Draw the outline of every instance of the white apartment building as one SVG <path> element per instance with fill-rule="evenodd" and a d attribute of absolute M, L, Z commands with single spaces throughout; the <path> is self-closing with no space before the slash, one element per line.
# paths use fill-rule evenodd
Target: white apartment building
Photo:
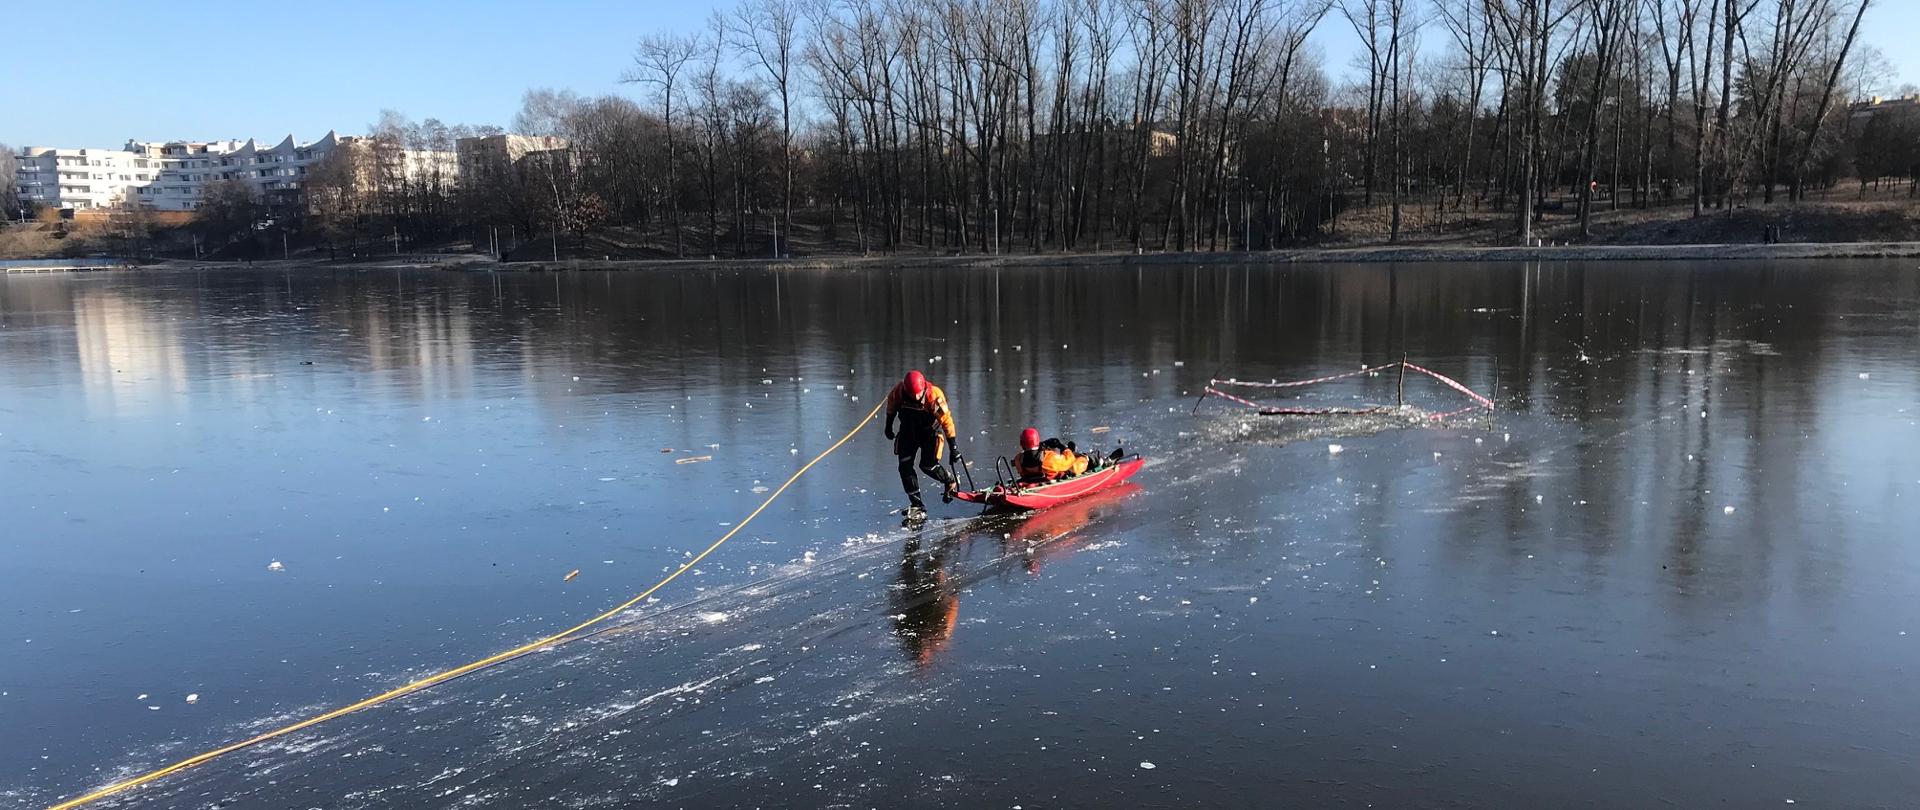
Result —
<path fill-rule="evenodd" d="M 290 135 L 272 147 L 262 147 L 255 140 L 198 142 L 176 141 L 162 143 L 129 141 L 123 150 L 28 147 L 19 152 L 16 175 L 22 200 L 45 207 L 80 210 L 107 208 L 123 200 L 134 200 L 160 211 L 190 211 L 197 207 L 208 184 L 224 180 L 239 180 L 249 184 L 263 201 L 298 190 L 311 166 L 341 148 L 357 148 L 365 139 L 329 132 L 316 142 L 301 144 Z M 458 161 L 451 152 L 405 152 L 407 173 L 438 171 L 445 177 L 457 174 Z"/>
<path fill-rule="evenodd" d="M 177 186 L 184 185 L 193 174 L 182 169 L 187 159 L 155 159 L 129 145 L 125 150 L 29 147 L 17 155 L 16 177 L 20 196 L 24 201 L 48 207 L 81 210 L 103 208 L 113 205 L 134 190 L 144 200 L 149 189 L 160 190 L 155 184 L 166 182 Z M 198 145 L 203 156 L 191 162 L 202 163 L 209 145 L 226 152 L 238 145 L 230 143 Z M 197 193 L 189 199 L 182 188 L 181 200 L 197 199 Z"/>
<path fill-rule="evenodd" d="M 546 153 L 566 149 L 567 140 L 553 136 L 531 136 L 512 134 L 489 135 L 456 139 L 457 171 L 461 177 L 484 187 L 497 178 L 493 175 L 516 166 L 529 155 Z"/>

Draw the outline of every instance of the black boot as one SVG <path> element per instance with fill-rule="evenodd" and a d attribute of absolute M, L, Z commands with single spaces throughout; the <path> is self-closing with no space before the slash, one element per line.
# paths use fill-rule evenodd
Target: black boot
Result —
<path fill-rule="evenodd" d="M 948 469 L 937 464 L 931 464 L 923 468 L 924 472 L 942 485 L 942 491 L 941 496 L 944 503 L 950 503 L 955 499 L 953 494 L 957 489 L 957 480 Z"/>
<path fill-rule="evenodd" d="M 913 465 L 911 455 L 899 457 L 899 472 L 903 489 L 909 500 L 909 507 L 902 512 L 910 516 L 917 513 L 923 516 L 925 512 L 918 475 Z"/>

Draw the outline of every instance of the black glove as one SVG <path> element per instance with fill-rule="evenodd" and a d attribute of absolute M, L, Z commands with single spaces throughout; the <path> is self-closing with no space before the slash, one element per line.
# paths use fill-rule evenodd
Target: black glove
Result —
<path fill-rule="evenodd" d="M 891 424 L 889 424 L 884 427 L 884 435 L 887 440 L 896 440 L 896 433 Z"/>
<path fill-rule="evenodd" d="M 959 464 L 963 457 L 958 448 L 957 441 L 950 440 L 949 451 L 949 464 Z"/>

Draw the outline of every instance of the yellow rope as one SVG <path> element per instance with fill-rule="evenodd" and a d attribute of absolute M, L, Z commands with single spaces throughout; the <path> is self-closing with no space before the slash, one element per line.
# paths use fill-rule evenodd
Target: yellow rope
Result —
<path fill-rule="evenodd" d="M 644 600 L 710 555 L 752 521 L 816 464 L 839 449 L 878 415 L 882 405 L 877 405 L 857 425 L 832 445 L 801 467 L 740 522 L 705 549 L 660 581 L 624 602 L 573 627 L 502 652 L 416 680 L 378 695 L 218 748 L 204 752 L 172 764 L 51 806 L 48 810 L 67 810 L 89 804 L 239 750 L 347 715 L 532 652 L 547 646 L 571 640 L 576 633 L 607 620 Z"/>

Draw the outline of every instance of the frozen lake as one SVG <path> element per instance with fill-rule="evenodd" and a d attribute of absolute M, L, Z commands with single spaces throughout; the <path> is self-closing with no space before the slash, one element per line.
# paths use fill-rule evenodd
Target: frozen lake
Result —
<path fill-rule="evenodd" d="M 0 807 L 38 807 L 538 637 L 619 603 L 704 547 L 860 418 L 909 367 L 946 388 L 979 479 L 1025 426 L 1148 456 L 1134 487 L 1019 520 L 936 503 L 926 527 L 901 528 L 895 465 L 876 425 L 821 464 L 728 546 L 604 632 L 198 767 L 98 805 L 154 807 L 1508 807 L 1909 807 L 1920 792 L 1920 542 L 1920 274 L 1909 261 L 1680 264 L 1659 263 L 528 274 L 370 271 L 107 273 L 0 276 Z M 1399 360 L 1402 355 L 1495 397 L 1498 413 L 1449 419 L 1270 417 L 1198 393 L 1210 376 L 1290 380 Z M 1328 406 L 1394 401 L 1389 373 L 1272 396 Z M 1452 410 L 1460 395 L 1410 375 L 1405 400 L 1424 411 Z"/>

